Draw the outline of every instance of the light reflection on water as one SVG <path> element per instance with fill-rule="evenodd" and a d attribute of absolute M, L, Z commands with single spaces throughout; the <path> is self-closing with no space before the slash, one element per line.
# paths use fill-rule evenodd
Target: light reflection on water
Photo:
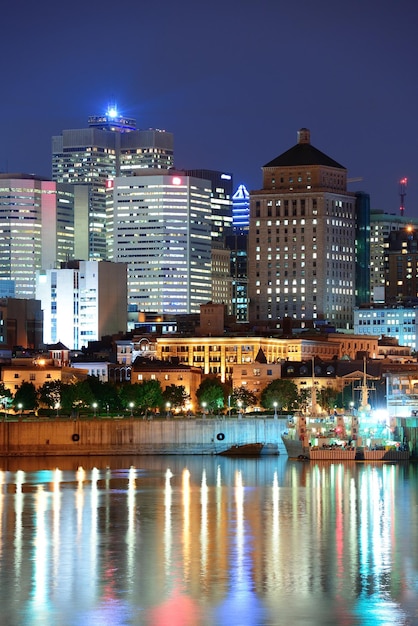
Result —
<path fill-rule="evenodd" d="M 53 459 L 0 459 L 0 601 L 2 626 L 51 625 L 238 626 L 309 625 L 315 626 L 418 625 L 418 467 L 412 463 L 403 465 L 347 463 L 343 464 L 290 462 L 285 456 L 256 459 L 230 459 L 214 457 L 154 457 Z"/>

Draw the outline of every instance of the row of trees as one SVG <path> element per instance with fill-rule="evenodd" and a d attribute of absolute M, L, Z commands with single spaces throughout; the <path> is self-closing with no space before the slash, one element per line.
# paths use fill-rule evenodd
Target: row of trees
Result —
<path fill-rule="evenodd" d="M 86 410 L 102 413 L 119 413 L 125 411 L 138 412 L 146 415 L 149 411 L 198 410 L 215 414 L 225 410 L 245 410 L 250 407 L 258 405 L 269 410 L 289 411 L 308 407 L 310 403 L 310 390 L 304 390 L 299 393 L 296 385 L 293 381 L 285 379 L 275 379 L 261 393 L 260 398 L 244 387 L 232 389 L 230 385 L 221 383 L 217 377 L 204 378 L 196 393 L 200 407 L 192 407 L 184 386 L 169 385 L 163 392 L 160 382 L 156 380 L 150 380 L 139 383 L 119 386 L 109 382 L 102 382 L 96 377 L 89 377 L 85 380 L 69 384 L 57 380 L 47 382 L 37 390 L 32 382 L 23 382 L 13 395 L 0 384 L 0 395 L 5 408 L 12 406 L 16 410 L 35 411 L 40 407 L 57 410 L 62 414 L 76 414 Z M 338 393 L 330 388 L 318 392 L 318 401 L 322 407 L 332 409 L 337 401 Z"/>

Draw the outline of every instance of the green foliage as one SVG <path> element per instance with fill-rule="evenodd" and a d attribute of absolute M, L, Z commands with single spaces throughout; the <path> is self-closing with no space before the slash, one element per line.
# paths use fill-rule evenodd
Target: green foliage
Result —
<path fill-rule="evenodd" d="M 39 401 L 41 405 L 45 405 L 51 409 L 56 408 L 57 405 L 61 405 L 61 396 L 63 384 L 60 380 L 53 380 L 47 381 L 38 389 L 38 395 Z"/>
<path fill-rule="evenodd" d="M 22 406 L 22 410 L 35 410 L 38 406 L 38 399 L 37 392 L 35 386 L 32 382 L 25 382 L 24 380 L 16 391 L 14 397 L 14 406 L 15 410 L 18 410 L 18 405 L 21 404 Z"/>
<path fill-rule="evenodd" d="M 297 404 L 299 396 L 297 386 L 293 381 L 286 379 L 277 379 L 273 381 L 262 391 L 260 399 L 262 406 L 267 409 L 273 409 L 275 401 L 277 404 L 278 409 L 292 410 Z"/>
<path fill-rule="evenodd" d="M 165 404 L 169 403 L 172 408 L 183 408 L 185 404 L 191 397 L 186 393 L 186 388 L 182 385 L 176 385 L 172 384 L 172 385 L 167 386 L 163 393 L 163 399 Z"/>
<path fill-rule="evenodd" d="M 330 387 L 320 389 L 320 390 L 317 394 L 317 400 L 320 405 L 324 409 L 329 411 L 334 409 L 334 408 L 338 403 L 338 399 L 340 395 L 339 391 Z"/>
<path fill-rule="evenodd" d="M 12 404 L 13 400 L 13 396 L 9 389 L 5 388 L 4 383 L 0 383 L 0 405 L 6 409 Z"/>
<path fill-rule="evenodd" d="M 135 410 L 146 414 L 150 410 L 154 410 L 157 408 L 162 408 L 164 404 L 162 389 L 159 381 L 155 380 L 148 380 L 141 383 L 137 383 L 123 386 L 120 390 L 120 399 L 123 407 L 128 409 L 131 402 L 134 404 Z"/>
<path fill-rule="evenodd" d="M 77 382 L 74 384 L 63 385 L 61 392 L 61 405 L 64 411 L 73 412 L 77 413 L 83 408 L 88 408 L 90 409 L 95 400 L 88 381 L 85 380 Z"/>
<path fill-rule="evenodd" d="M 212 412 L 223 408 L 225 403 L 226 389 L 219 379 L 215 378 L 205 378 L 195 393 L 197 397 L 200 405 L 202 408 L 203 403 L 206 403 L 206 409 Z"/>
<path fill-rule="evenodd" d="M 233 408 L 239 406 L 239 402 L 244 411 L 248 407 L 253 406 L 257 404 L 257 396 L 252 392 L 247 389 L 243 386 L 234 389 L 231 398 Z"/>

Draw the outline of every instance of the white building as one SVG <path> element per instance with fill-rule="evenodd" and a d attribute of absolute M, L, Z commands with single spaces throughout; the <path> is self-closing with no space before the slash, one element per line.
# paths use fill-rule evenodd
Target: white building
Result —
<path fill-rule="evenodd" d="M 76 239 L 75 257 L 92 260 L 106 259 L 110 258 L 107 218 L 110 209 L 108 205 L 107 182 L 117 176 L 128 176 L 142 168 L 168 168 L 173 166 L 173 134 L 157 129 L 138 130 L 135 120 L 121 115 L 115 107 L 109 107 L 104 115 L 90 116 L 88 120 L 88 128 L 63 130 L 61 134 L 52 138 L 52 175 L 54 180 L 76 185 L 75 217 Z"/>
<path fill-rule="evenodd" d="M 130 311 L 176 314 L 187 313 L 199 313 L 200 304 L 211 300 L 211 185 L 209 181 L 170 171 L 143 170 L 135 176 L 114 179 L 113 241 L 114 249 L 113 258 L 114 262 L 124 262 L 128 264 L 128 305 Z"/>
<path fill-rule="evenodd" d="M 417 350 L 418 316 L 418 308 L 376 306 L 376 305 L 368 308 L 354 309 L 354 333 L 357 335 L 375 335 L 396 338 L 400 346 L 409 346 L 413 352 Z"/>
<path fill-rule="evenodd" d="M 35 298 L 35 274 L 37 270 L 55 267 L 57 263 L 72 257 L 74 248 L 74 192 L 70 185 L 61 184 L 32 175 L 18 173 L 14 174 L 0 174 L 0 293 L 5 296 L 15 296 L 21 298 Z"/>
<path fill-rule="evenodd" d="M 80 349 L 91 341 L 99 340 L 104 336 L 126 331 L 127 323 L 127 304 L 126 265 L 122 263 L 118 264 L 104 261 L 74 261 L 63 264 L 63 268 L 37 272 L 36 281 L 36 298 L 40 300 L 44 315 L 44 344 L 51 344 L 61 342 L 74 351 Z"/>

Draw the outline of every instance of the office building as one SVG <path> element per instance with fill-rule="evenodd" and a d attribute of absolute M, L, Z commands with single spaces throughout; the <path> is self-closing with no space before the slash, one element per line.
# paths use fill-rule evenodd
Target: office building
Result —
<path fill-rule="evenodd" d="M 44 344 L 53 344 L 61 342 L 73 351 L 87 346 L 88 342 L 99 340 L 105 336 L 127 331 L 127 309 L 126 264 L 103 261 L 70 261 L 62 264 L 61 268 L 37 272 L 36 281 L 36 296 L 41 302 L 44 315 Z"/>
<path fill-rule="evenodd" d="M 166 314 L 199 313 L 199 305 L 212 299 L 211 266 L 211 187 L 209 181 L 188 176 L 180 172 L 156 170 L 151 171 L 139 170 L 136 176 L 119 177 L 114 180 L 114 207 L 113 220 L 114 246 L 113 261 L 128 263 L 128 304 L 130 312 L 161 313 Z"/>
<path fill-rule="evenodd" d="M 41 348 L 43 339 L 43 314 L 41 308 L 41 302 L 33 299 L 0 298 L 0 350 L 9 349 L 11 352 L 15 347 L 20 346 L 24 349 L 30 349 L 37 350 Z"/>
<path fill-rule="evenodd" d="M 231 291 L 232 289 L 231 299 L 230 314 L 235 317 L 236 321 L 240 323 L 248 322 L 248 254 L 247 250 L 248 244 L 248 231 L 234 229 L 236 233 L 226 237 L 226 246 L 229 251 L 230 261 Z"/>
<path fill-rule="evenodd" d="M 376 303 L 385 303 L 385 284 L 386 280 L 385 271 L 385 256 L 388 244 L 389 234 L 393 231 L 403 230 L 408 227 L 418 229 L 418 219 L 404 216 L 399 214 L 386 213 L 382 211 L 372 210 L 370 217 L 370 276 L 371 294 L 370 301 Z"/>
<path fill-rule="evenodd" d="M 0 278 L 1 292 L 3 296 L 15 296 L 19 298 L 34 298 L 36 289 L 35 274 L 37 270 L 51 268 L 73 256 L 74 248 L 74 195 L 72 186 L 45 180 L 37 176 L 18 173 L 20 174 L 0 174 Z"/>
<path fill-rule="evenodd" d="M 233 217 L 233 227 L 235 232 L 248 231 L 249 227 L 249 193 L 244 184 L 240 184 L 232 197 Z"/>
<path fill-rule="evenodd" d="M 395 304 L 418 305 L 418 230 L 415 230 L 411 225 L 401 230 L 394 230 L 389 233 L 385 255 L 385 303 L 395 305 Z"/>
<path fill-rule="evenodd" d="M 288 317 L 300 321 L 302 326 L 311 319 L 314 323 L 327 322 L 339 328 L 352 327 L 355 291 L 355 238 L 356 230 L 355 195 L 347 191 L 347 169 L 311 145 L 309 129 L 301 129 L 298 134 L 298 144 L 263 166 L 263 189 L 250 192 L 249 264 L 248 277 L 250 308 L 250 321 L 259 325 L 273 323 Z"/>
<path fill-rule="evenodd" d="M 61 135 L 52 137 L 52 171 L 53 179 L 59 182 L 70 183 L 76 186 L 75 220 L 76 246 L 75 254 L 76 258 L 95 260 L 110 258 L 112 254 L 110 239 L 110 252 L 107 245 L 107 236 L 112 228 L 107 225 L 107 217 L 113 213 L 113 206 L 108 201 L 113 197 L 106 192 L 108 181 L 118 176 L 129 176 L 139 169 L 148 168 L 167 168 L 173 166 L 173 134 L 157 129 L 141 130 L 137 129 L 135 120 L 119 114 L 115 108 L 109 108 L 104 116 L 91 116 L 88 121 L 88 128 L 64 130 Z"/>
<path fill-rule="evenodd" d="M 223 243 L 226 235 L 231 231 L 233 218 L 232 217 L 232 198 L 233 182 L 232 175 L 224 172 L 204 169 L 187 169 L 184 173 L 188 176 L 205 180 L 210 182 L 211 196 L 211 233 L 213 241 L 220 241 Z"/>
<path fill-rule="evenodd" d="M 409 346 L 413 352 L 416 352 L 418 347 L 418 308 L 414 307 L 392 306 L 385 306 L 375 304 L 369 307 L 356 308 L 354 311 L 354 332 L 358 335 L 376 335 L 380 337 L 388 337 L 396 339 L 400 346 Z"/>
<path fill-rule="evenodd" d="M 359 306 L 370 303 L 371 288 L 370 285 L 370 195 L 364 192 L 355 192 L 356 202 L 355 207 L 356 219 L 355 248 L 356 267 L 355 272 L 355 305 Z"/>

